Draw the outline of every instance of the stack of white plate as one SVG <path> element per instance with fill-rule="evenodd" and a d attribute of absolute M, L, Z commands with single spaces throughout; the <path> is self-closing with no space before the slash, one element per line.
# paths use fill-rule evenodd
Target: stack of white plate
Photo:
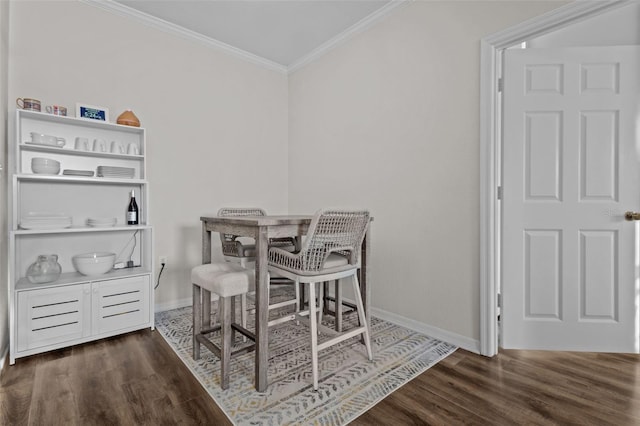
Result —
<path fill-rule="evenodd" d="M 49 213 L 29 213 L 25 216 L 21 217 L 20 226 L 23 229 L 58 229 L 71 227 L 72 221 L 71 217 L 63 214 Z"/>
<path fill-rule="evenodd" d="M 82 170 L 68 169 L 64 169 L 63 171 L 63 175 L 74 176 L 92 177 L 94 174 L 94 172 L 90 170 Z"/>
<path fill-rule="evenodd" d="M 87 220 L 87 225 L 91 227 L 111 227 L 115 226 L 117 222 L 117 218 L 99 218 L 89 217 Z"/>
<path fill-rule="evenodd" d="M 135 174 L 135 169 L 127 167 L 103 166 L 97 166 L 97 177 L 124 178 L 133 178 Z"/>

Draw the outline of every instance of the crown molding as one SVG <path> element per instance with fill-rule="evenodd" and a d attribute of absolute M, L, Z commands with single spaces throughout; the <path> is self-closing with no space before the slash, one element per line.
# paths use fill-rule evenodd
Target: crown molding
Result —
<path fill-rule="evenodd" d="M 134 19 L 146 25 L 171 34 L 177 35 L 183 38 L 197 42 L 211 48 L 224 52 L 241 59 L 284 74 L 290 74 L 322 56 L 331 50 L 347 41 L 351 37 L 367 29 L 383 19 L 394 10 L 415 0 L 392 0 L 384 6 L 358 22 L 296 61 L 288 67 L 211 38 L 158 18 L 111 0 L 79 0 L 84 3 L 116 14 Z"/>
<path fill-rule="evenodd" d="M 287 67 L 219 41 L 205 36 L 180 26 L 129 7 L 111 0 L 80 0 L 81 2 L 119 15 L 132 18 L 146 25 L 167 33 L 173 34 L 189 40 L 195 41 L 206 46 L 229 54 L 238 58 L 284 74 L 288 72 Z"/>
<path fill-rule="evenodd" d="M 289 66 L 287 71 L 290 74 L 310 63 L 342 44 L 355 35 L 364 31 L 385 18 L 393 11 L 402 6 L 406 5 L 415 0 L 391 0 L 388 4 L 369 15 L 339 34 L 296 61 Z"/>

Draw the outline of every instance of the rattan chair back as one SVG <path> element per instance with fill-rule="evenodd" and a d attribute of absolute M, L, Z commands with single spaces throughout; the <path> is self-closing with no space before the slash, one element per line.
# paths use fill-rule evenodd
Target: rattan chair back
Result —
<path fill-rule="evenodd" d="M 350 266 L 359 264 L 361 247 L 371 215 L 365 210 L 345 210 L 325 209 L 317 212 L 312 219 L 306 238 L 299 253 L 286 253 L 280 250 L 270 250 L 269 257 L 270 263 L 291 271 L 299 271 L 308 273 L 318 272 L 322 270 L 325 261 L 332 252 L 348 256 Z"/>
<path fill-rule="evenodd" d="M 244 255 L 244 247 L 241 242 L 237 240 L 238 236 L 231 234 L 220 233 L 220 237 L 222 246 L 222 251 L 224 256 L 243 257 Z M 217 214 L 219 217 L 238 216 L 265 216 L 266 212 L 260 208 L 244 208 L 226 207 L 220 209 Z"/>

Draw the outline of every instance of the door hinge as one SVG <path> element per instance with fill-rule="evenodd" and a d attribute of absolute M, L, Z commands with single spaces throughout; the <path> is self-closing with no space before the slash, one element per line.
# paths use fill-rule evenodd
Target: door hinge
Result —
<path fill-rule="evenodd" d="M 497 296 L 497 307 L 502 307 L 502 297 L 500 293 L 498 293 Z"/>
<path fill-rule="evenodd" d="M 504 85 L 503 78 L 501 77 L 499 78 L 498 79 L 497 86 L 498 92 L 502 92 L 504 87 Z"/>
<path fill-rule="evenodd" d="M 498 186 L 497 189 L 497 198 L 498 200 L 502 200 L 503 196 L 503 191 L 502 186 Z"/>

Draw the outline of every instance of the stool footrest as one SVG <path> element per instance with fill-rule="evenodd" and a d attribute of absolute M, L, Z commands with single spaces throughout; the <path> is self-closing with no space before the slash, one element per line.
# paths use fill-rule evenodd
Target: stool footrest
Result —
<path fill-rule="evenodd" d="M 256 338 L 253 332 L 245 328 L 241 325 L 236 323 L 232 323 L 231 326 L 234 330 L 238 332 L 255 342 Z M 200 331 L 199 335 L 202 335 L 204 338 L 204 335 L 213 333 L 221 330 L 221 326 L 222 325 L 218 324 L 214 326 Z"/>
<path fill-rule="evenodd" d="M 255 333 L 252 332 L 241 325 L 236 323 L 232 323 L 231 326 L 233 329 L 237 331 L 251 340 L 255 342 L 256 338 Z"/>
<path fill-rule="evenodd" d="M 198 334 L 195 338 L 217 357 L 221 359 L 221 348 L 217 345 L 204 336 Z M 255 343 L 251 343 L 251 344 L 243 346 L 230 352 L 230 356 L 234 356 L 255 351 Z"/>
<path fill-rule="evenodd" d="M 342 300 L 342 305 L 351 308 L 351 311 L 346 311 L 343 313 L 349 313 L 357 310 L 357 306 L 354 304 L 350 302 Z M 331 296 L 325 296 L 325 300 L 326 299 L 335 303 L 335 297 Z"/>

